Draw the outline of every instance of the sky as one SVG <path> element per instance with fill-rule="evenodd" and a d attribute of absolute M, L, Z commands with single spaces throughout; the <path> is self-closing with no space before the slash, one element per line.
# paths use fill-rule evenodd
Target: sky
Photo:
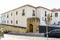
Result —
<path fill-rule="evenodd" d="M 0 0 L 0 14 L 8 11 L 19 7 L 24 5 L 29 4 L 35 6 L 35 7 L 40 6 L 45 7 L 49 9 L 53 9 L 54 8 L 59 9 L 60 7 L 60 0 Z"/>

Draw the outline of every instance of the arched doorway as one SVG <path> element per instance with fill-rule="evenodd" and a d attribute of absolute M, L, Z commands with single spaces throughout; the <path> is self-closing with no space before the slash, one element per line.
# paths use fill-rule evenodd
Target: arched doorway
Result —
<path fill-rule="evenodd" d="M 28 33 L 32 32 L 30 33 L 36 33 L 38 28 L 38 25 L 40 25 L 40 19 L 38 18 L 28 18 L 27 21 L 27 27 L 26 32 Z"/>
<path fill-rule="evenodd" d="M 29 26 L 29 32 L 33 33 L 33 25 L 31 23 Z"/>

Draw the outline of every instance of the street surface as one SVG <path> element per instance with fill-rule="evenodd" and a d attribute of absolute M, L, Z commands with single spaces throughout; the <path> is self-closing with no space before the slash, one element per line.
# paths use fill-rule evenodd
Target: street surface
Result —
<path fill-rule="evenodd" d="M 1 38 L 1 40 L 47 40 L 47 38 L 45 37 L 37 37 L 27 36 L 17 35 L 5 34 L 4 33 L 4 38 Z M 60 40 L 60 38 L 48 38 L 48 40 Z"/>

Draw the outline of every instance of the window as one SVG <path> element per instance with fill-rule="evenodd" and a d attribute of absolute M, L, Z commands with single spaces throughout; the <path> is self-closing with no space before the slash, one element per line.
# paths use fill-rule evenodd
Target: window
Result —
<path fill-rule="evenodd" d="M 11 23 L 12 25 L 12 21 L 11 19 Z"/>
<path fill-rule="evenodd" d="M 12 12 L 11 15 L 12 17 Z"/>
<path fill-rule="evenodd" d="M 45 22 L 47 25 L 47 19 L 45 17 Z"/>
<path fill-rule="evenodd" d="M 45 10 L 45 16 L 47 16 L 46 12 L 47 13 Z"/>
<path fill-rule="evenodd" d="M 55 13 L 55 17 L 58 17 L 58 13 Z"/>
<path fill-rule="evenodd" d="M 52 14 L 51 12 L 51 16 L 52 18 Z"/>
<path fill-rule="evenodd" d="M 58 25 L 60 25 L 60 21 L 59 20 Z"/>
<path fill-rule="evenodd" d="M 7 22 L 8 23 L 9 23 L 8 19 Z"/>
<path fill-rule="evenodd" d="M 9 17 L 8 13 L 7 15 L 7 19 Z"/>
<path fill-rule="evenodd" d="M 60 23 L 59 21 L 58 23 Z"/>
<path fill-rule="evenodd" d="M 18 12 L 16 10 L 16 15 L 18 15 Z"/>
<path fill-rule="evenodd" d="M 33 9 L 33 16 L 35 16 L 35 11 Z"/>
<path fill-rule="evenodd" d="M 54 24 L 56 24 L 55 21 Z"/>
<path fill-rule="evenodd" d="M 23 8 L 22 15 L 23 17 L 25 14 L 25 10 Z"/>
<path fill-rule="evenodd" d="M 18 24 L 18 20 L 16 20 L 16 24 Z"/>
<path fill-rule="evenodd" d="M 46 22 L 46 17 L 45 20 Z"/>

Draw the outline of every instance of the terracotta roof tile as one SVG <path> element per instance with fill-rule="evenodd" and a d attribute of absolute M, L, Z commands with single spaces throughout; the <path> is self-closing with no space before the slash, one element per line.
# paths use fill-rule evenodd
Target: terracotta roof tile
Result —
<path fill-rule="evenodd" d="M 54 8 L 50 11 L 55 12 L 59 10 L 55 8 Z"/>

